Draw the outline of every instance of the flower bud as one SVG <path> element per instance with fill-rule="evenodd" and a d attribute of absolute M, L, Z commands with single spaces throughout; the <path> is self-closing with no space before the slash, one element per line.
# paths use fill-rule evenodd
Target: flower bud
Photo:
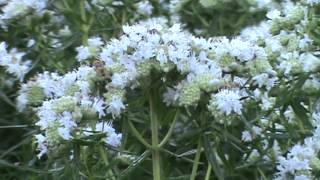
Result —
<path fill-rule="evenodd" d="M 77 103 L 76 104 L 76 100 L 72 97 L 68 96 L 64 97 L 62 97 L 54 102 L 53 106 L 53 110 L 57 113 L 62 113 L 66 111 L 72 112 L 75 108 Z"/>
<path fill-rule="evenodd" d="M 44 95 L 43 88 L 41 87 L 36 85 L 34 86 L 33 86 L 28 90 L 27 95 L 27 99 L 29 104 L 35 106 L 42 104 L 42 102 L 43 102 L 45 98 L 45 93 Z"/>
<path fill-rule="evenodd" d="M 196 83 L 188 83 L 182 88 L 181 93 L 179 99 L 179 104 L 183 106 L 187 106 L 194 105 L 200 100 L 201 92 L 200 88 L 198 87 Z"/>
<path fill-rule="evenodd" d="M 310 164 L 312 165 L 310 165 L 313 170 L 316 171 L 320 171 L 320 159 L 316 157 L 314 157 L 311 159 L 311 163 Z"/>

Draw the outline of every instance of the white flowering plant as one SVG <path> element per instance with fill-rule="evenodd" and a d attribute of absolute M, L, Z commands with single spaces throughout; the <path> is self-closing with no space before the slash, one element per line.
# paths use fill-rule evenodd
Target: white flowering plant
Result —
<path fill-rule="evenodd" d="M 69 56 L 63 56 L 62 61 L 67 57 L 73 59 L 74 67 L 65 66 L 63 71 L 56 70 L 52 67 L 33 73 L 31 78 L 24 81 L 24 71 L 17 71 L 33 61 L 21 60 L 24 54 L 16 50 L 9 50 L 5 42 L 1 44 L 0 50 L 3 56 L 0 62 L 7 72 L 16 76 L 21 81 L 14 105 L 18 113 L 17 117 L 25 115 L 32 125 L 26 127 L 28 137 L 32 137 L 33 152 L 23 157 L 29 159 L 28 164 L 20 164 L 21 160 L 14 164 L 7 160 L 0 160 L 1 166 L 30 174 L 31 178 L 40 179 L 47 177 L 51 179 L 131 179 L 131 176 L 140 179 L 206 179 L 266 179 L 289 180 L 314 180 L 320 178 L 320 153 L 319 128 L 320 119 L 319 92 L 319 71 L 320 67 L 319 46 L 319 15 L 320 1 L 315 0 L 287 1 L 282 2 L 262 0 L 252 1 L 184 1 L 178 2 L 156 1 L 112 1 L 95 0 L 80 4 L 75 1 L 61 1 L 65 8 L 84 8 L 79 20 L 73 24 L 80 29 L 80 44 L 68 47 L 73 51 Z M 111 10 L 107 5 L 114 6 L 133 7 L 139 11 L 127 21 L 119 23 L 121 28 L 119 33 L 98 32 L 91 29 L 91 20 L 93 25 L 102 19 L 92 14 Z M 233 18 L 226 18 L 222 23 L 233 24 L 235 16 L 237 21 L 242 21 L 238 14 L 243 11 L 253 17 L 255 25 L 243 27 L 242 23 L 236 23 L 235 28 L 218 23 L 209 25 L 212 29 L 198 24 L 197 20 L 184 24 L 188 17 L 199 19 L 201 25 L 206 18 L 213 22 L 228 13 L 233 14 Z M 205 15 L 195 12 L 199 6 L 215 10 L 213 14 L 209 13 Z M 24 141 L 3 152 L 1 158 L 12 152 L 22 144 L 31 141 Z M 241 11 L 232 13 L 228 7 L 244 7 Z M 72 21 L 75 17 L 66 13 L 64 22 Z M 198 27 L 201 31 L 204 37 L 192 35 Z M 8 178 L 18 176 L 4 170 Z M 266 14 L 264 19 L 251 14 Z M 61 53 L 67 53 L 68 49 L 62 49 Z M 231 35 L 235 36 L 231 37 L 212 35 Z M 17 17 L 16 12 L 9 15 Z M 32 9 L 37 6 L 27 7 Z"/>

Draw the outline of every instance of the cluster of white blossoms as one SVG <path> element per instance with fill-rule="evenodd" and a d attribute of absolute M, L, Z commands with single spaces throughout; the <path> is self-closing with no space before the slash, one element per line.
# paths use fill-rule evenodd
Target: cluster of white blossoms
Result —
<path fill-rule="evenodd" d="M 46 100 L 38 109 L 40 121 L 36 124 L 47 124 L 54 121 L 52 127 L 57 128 L 57 133 L 64 139 L 70 138 L 70 127 L 59 131 L 62 125 L 57 125 L 55 120 L 59 119 L 57 113 L 72 112 L 78 115 L 80 112 L 73 112 L 79 104 L 81 109 L 91 108 L 98 113 L 100 117 L 104 115 L 104 110 L 115 118 L 119 117 L 121 113 L 125 108 L 125 96 L 126 88 L 134 88 L 139 86 L 139 79 L 150 76 L 151 70 L 167 73 L 176 70 L 182 80 L 175 79 L 172 87 L 167 87 L 170 92 L 164 93 L 164 98 L 167 104 L 182 106 L 194 106 L 198 104 L 202 93 L 212 93 L 212 98 L 207 107 L 213 114 L 230 115 L 231 113 L 241 115 L 244 101 L 240 101 L 242 97 L 247 96 L 246 88 L 243 88 L 249 77 L 254 76 L 253 80 L 261 87 L 271 88 L 274 84 L 267 81 L 270 76 L 274 80 L 276 73 L 268 61 L 268 55 L 264 48 L 238 37 L 230 40 L 224 37 L 208 39 L 198 38 L 186 32 L 183 32 L 178 23 L 170 27 L 155 22 L 150 21 L 122 28 L 124 33 L 119 39 L 113 39 L 104 45 L 100 38 L 96 37 L 88 39 L 88 45 L 76 48 L 78 52 L 77 59 L 82 61 L 99 57 L 100 61 L 96 66 L 96 75 L 106 80 L 111 79 L 105 87 L 107 92 L 103 94 L 106 100 L 97 100 L 103 102 L 97 107 L 97 102 L 88 96 L 90 89 L 90 83 L 87 77 L 94 68 L 87 66 L 80 67 L 78 71 L 67 74 L 61 77 L 54 73 L 50 75 L 46 73 L 38 76 L 37 80 L 23 86 L 19 97 L 21 109 L 26 104 L 36 105 L 48 97 L 55 99 Z M 45 113 L 52 114 L 51 118 Z M 43 90 L 42 94 L 37 91 Z M 46 130 L 46 126 L 41 128 Z M 78 88 L 80 92 L 76 93 Z"/>
<path fill-rule="evenodd" d="M 39 157 L 62 146 L 64 142 L 98 134 L 104 134 L 102 141 L 112 146 L 120 146 L 122 135 L 115 132 L 109 120 L 118 120 L 124 112 L 130 111 L 128 96 L 133 90 L 150 89 L 153 84 L 159 81 L 166 86 L 161 98 L 166 105 L 181 108 L 198 107 L 202 102 L 203 111 L 208 111 L 212 119 L 227 126 L 240 119 L 244 119 L 247 105 L 256 105 L 257 120 L 246 124 L 242 134 L 242 139 L 251 151 L 250 160 L 260 155 L 261 151 L 249 146 L 253 142 L 261 137 L 263 147 L 268 149 L 269 156 L 264 154 L 262 159 L 269 162 L 274 158 L 278 164 L 275 179 L 315 179 L 311 171 L 320 169 L 320 162 L 318 155 L 320 150 L 319 137 L 319 114 L 314 114 L 313 126 L 316 128 L 312 136 L 305 139 L 303 143 L 294 145 L 289 151 L 281 146 L 281 142 L 275 139 L 272 145 L 267 140 L 269 134 L 280 135 L 289 125 L 296 126 L 298 117 L 292 104 L 283 106 L 284 102 L 276 102 L 277 97 L 286 95 L 300 76 L 307 76 L 304 83 L 298 83 L 299 87 L 306 94 L 320 91 L 320 78 L 314 73 L 320 69 L 320 61 L 318 49 L 307 32 L 307 27 L 310 22 L 309 11 L 311 6 L 319 2 L 306 0 L 300 3 L 294 3 L 288 0 L 281 4 L 281 9 L 271 9 L 267 14 L 268 20 L 260 23 L 260 25 L 244 29 L 240 35 L 232 38 L 222 37 L 215 37 L 207 39 L 194 36 L 187 32 L 182 30 L 179 23 L 168 27 L 165 20 L 159 19 L 142 22 L 131 26 L 127 25 L 123 26 L 123 35 L 105 42 L 99 37 L 88 38 L 88 43 L 76 48 L 77 54 L 76 58 L 82 65 L 76 70 L 62 75 L 47 72 L 40 74 L 35 78 L 22 86 L 19 93 L 18 102 L 19 109 L 23 110 L 29 106 L 34 108 L 37 113 L 38 119 L 36 125 L 40 127 L 41 133 L 35 136 L 40 153 Z M 299 101 L 297 106 L 302 109 L 309 109 L 307 116 L 311 116 L 315 102 L 303 103 Z M 146 14 L 150 14 L 152 10 L 151 5 L 144 1 L 137 6 L 144 9 Z M 269 6 L 273 2 L 266 0 L 256 1 L 260 9 Z M 1 52 L 6 52 L 4 43 L 1 47 Z M 12 73 L 17 73 L 12 70 L 7 70 Z M 5 61 L 0 60 L 1 66 Z"/>
<path fill-rule="evenodd" d="M 79 47 L 76 48 L 76 50 L 78 53 L 77 57 L 76 57 L 79 62 L 80 60 L 80 62 L 89 58 L 91 58 L 97 56 L 100 51 L 100 48 L 103 43 L 100 37 L 93 37 L 88 39 L 88 45 L 83 45 Z"/>
<path fill-rule="evenodd" d="M 239 87 L 233 87 L 234 91 L 228 93 L 230 96 L 224 97 L 224 85 L 239 84 L 245 81 L 245 78 L 237 77 L 234 82 L 230 75 L 223 75 L 223 73 L 230 73 L 237 70 L 237 66 L 242 66 L 247 63 L 252 63 L 256 61 L 266 61 L 266 54 L 263 49 L 248 42 L 244 42 L 239 38 L 228 40 L 227 38 L 206 40 L 202 38 L 197 38 L 181 30 L 178 24 L 168 27 L 154 23 L 144 23 L 131 26 L 123 26 L 124 34 L 118 39 L 114 39 L 107 43 L 100 54 L 100 58 L 105 65 L 105 69 L 110 75 L 111 82 L 106 86 L 108 99 L 113 99 L 118 97 L 127 88 L 134 88 L 139 86 L 139 79 L 145 77 L 149 77 L 152 69 L 165 73 L 176 70 L 183 79 L 179 81 L 176 80 L 172 87 L 168 87 L 168 91 L 164 95 L 164 101 L 168 104 L 173 104 L 181 106 L 189 106 L 196 105 L 200 98 L 202 92 L 214 93 L 219 92 L 214 96 L 210 106 L 215 106 L 212 104 L 218 104 L 218 110 L 222 113 L 230 114 L 232 110 L 240 115 L 242 106 L 240 100 L 241 97 Z M 232 98 L 230 94 L 235 94 Z M 124 99 L 124 97 L 119 97 L 119 99 Z"/>
<path fill-rule="evenodd" d="M 19 16 L 23 16 L 32 11 L 40 15 L 44 12 L 45 9 L 47 4 L 47 0 L 7 0 L 9 1 L 1 2 L 1 4 L 5 4 L 4 5 L 1 10 L 2 14 L 0 16 L 1 23 L 3 23 L 8 20 L 10 20 Z"/>
<path fill-rule="evenodd" d="M 153 8 L 152 3 L 151 5 L 150 1 L 145 0 L 143 1 L 139 1 L 141 2 L 137 3 L 137 9 L 139 13 L 144 15 L 149 16 L 152 14 Z"/>
<path fill-rule="evenodd" d="M 295 145 L 290 149 L 286 156 L 278 156 L 279 165 L 277 167 L 278 171 L 275 178 L 277 180 L 282 180 L 287 179 L 290 177 L 294 177 L 295 180 L 302 180 L 317 179 L 312 173 L 312 171 L 316 171 L 320 169 L 320 160 L 318 156 L 320 149 L 320 126 L 319 128 L 320 121 L 320 117 L 319 113 L 314 113 L 312 119 L 315 128 L 312 136 L 308 137 L 304 140 L 304 143 Z"/>
<path fill-rule="evenodd" d="M 77 48 L 79 61 L 94 59 L 100 59 L 93 63 L 93 67 L 87 65 L 81 67 L 77 70 L 61 76 L 56 73 L 47 73 L 39 74 L 35 79 L 22 86 L 18 100 L 19 109 L 23 110 L 28 105 L 35 107 L 39 120 L 36 124 L 43 131 L 40 135 L 36 135 L 40 152 L 39 156 L 57 146 L 61 142 L 80 137 L 89 133 L 82 133 L 87 130 L 90 123 L 85 121 L 94 120 L 98 123 L 100 119 L 110 114 L 115 120 L 126 108 L 126 91 L 141 86 L 140 80 L 144 78 L 151 78 L 150 73 L 155 70 L 159 72 L 166 73 L 177 70 L 178 76 L 182 76 L 182 80 L 174 79 L 173 87 L 176 98 L 164 97 L 168 103 L 184 107 L 197 105 L 203 92 L 212 93 L 212 99 L 208 105 L 213 114 L 217 112 L 228 115 L 232 113 L 240 115 L 243 106 L 240 100 L 241 96 L 246 94 L 235 85 L 229 91 L 227 85 L 242 84 L 246 80 L 240 77 L 234 78 L 228 73 L 237 72 L 237 66 L 242 66 L 246 63 L 266 60 L 266 55 L 263 49 L 253 44 L 243 41 L 239 38 L 228 40 L 227 38 L 206 40 L 202 38 L 197 38 L 188 33 L 181 30 L 179 24 L 167 27 L 158 20 L 145 22 L 131 26 L 123 26 L 123 34 L 120 38 L 111 40 L 105 44 L 97 37 L 88 39 L 88 45 Z M 115 130 L 107 132 L 107 143 L 114 145 L 120 145 L 121 135 L 111 134 Z M 93 94 L 99 88 L 96 82 L 108 82 L 105 86 L 105 93 L 100 92 L 104 98 Z M 96 130 L 101 129 L 97 123 Z"/>
<path fill-rule="evenodd" d="M 252 79 L 260 79 L 260 83 L 269 84 L 273 86 L 278 83 L 289 82 L 303 73 L 308 76 L 300 88 L 306 93 L 313 93 L 319 90 L 319 79 L 315 72 L 319 71 L 320 63 L 320 59 L 318 55 L 317 49 L 312 40 L 308 35 L 307 30 L 308 25 L 311 21 L 309 16 L 308 16 L 310 5 L 315 5 L 317 1 L 306 1 L 295 4 L 290 1 L 282 2 L 282 10 L 273 9 L 267 13 L 268 21 L 261 22 L 260 26 L 249 27 L 242 31 L 241 37 L 264 48 L 268 56 L 269 61 L 278 77 L 272 76 L 261 76 L 264 74 L 258 74 Z M 315 179 L 313 172 L 317 172 L 320 166 L 318 156 L 319 148 L 318 131 L 319 119 L 318 114 L 313 114 L 312 122 L 316 128 L 312 136 L 304 139 L 304 143 L 293 146 L 288 153 L 286 151 L 282 152 L 277 146 L 277 154 L 276 158 L 278 163 L 275 179 L 284 180 L 290 179 L 301 180 L 308 180 Z M 272 121 L 272 116 L 280 116 L 281 109 L 275 108 L 275 97 L 271 97 L 271 87 L 264 89 L 256 89 L 254 92 L 254 97 L 261 100 L 262 109 L 268 110 L 273 110 L 273 115 L 266 117 L 268 122 Z M 297 123 L 297 118 L 291 107 L 286 109 L 284 115 L 289 124 L 293 124 Z M 242 139 L 247 142 L 252 141 L 254 132 L 245 130 L 242 134 Z M 313 104 L 306 105 L 302 104 L 300 108 L 312 109 Z M 259 124 L 265 129 L 271 123 Z M 277 129 L 285 129 L 282 125 L 276 123 Z M 257 136 L 266 136 L 259 132 Z"/>
<path fill-rule="evenodd" d="M 29 60 L 23 60 L 23 58 L 25 55 L 25 53 L 24 52 L 20 52 L 16 49 L 11 49 L 9 52 L 7 49 L 7 45 L 5 42 L 1 42 L 3 43 L 0 43 L 0 66 L 3 66 L 8 73 L 13 75 L 15 76 L 21 81 L 23 80 L 26 73 L 30 70 L 31 66 L 31 61 Z"/>
<path fill-rule="evenodd" d="M 92 97 L 92 89 L 96 76 L 96 72 L 94 68 L 87 66 L 83 66 L 74 71 L 61 76 L 56 73 L 50 73 L 46 72 L 38 75 L 36 79 L 22 85 L 18 99 L 17 97 L 19 110 L 23 110 L 28 105 L 33 106 L 39 119 L 36 125 L 40 127 L 41 133 L 35 136 L 37 140 L 38 148 L 40 152 L 37 157 L 39 157 L 63 145 L 63 141 L 71 140 L 85 136 L 91 136 L 95 134 L 105 134 L 102 140 L 108 144 L 116 147 L 120 145 L 121 139 L 121 134 L 117 134 L 110 124 L 99 120 L 105 117 L 105 109 L 107 106 L 103 99 L 99 97 Z M 92 124 L 96 124 L 95 126 L 91 127 Z"/>

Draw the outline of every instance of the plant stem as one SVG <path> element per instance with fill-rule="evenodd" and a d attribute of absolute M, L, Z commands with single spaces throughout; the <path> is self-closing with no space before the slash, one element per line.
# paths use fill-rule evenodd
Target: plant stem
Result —
<path fill-rule="evenodd" d="M 192 170 L 191 177 L 190 175 L 190 180 L 195 180 L 197 173 L 199 162 L 201 154 L 202 143 L 201 138 L 199 138 L 198 143 L 197 150 L 193 165 Z"/>
<path fill-rule="evenodd" d="M 107 151 L 104 151 L 106 150 L 102 147 L 104 146 L 100 146 L 99 148 L 100 154 L 104 163 L 106 167 L 109 167 L 109 162 L 108 157 Z M 109 179 L 111 180 L 115 180 L 116 179 L 113 171 L 111 167 L 110 167 L 111 168 L 107 170 L 107 174 Z"/>
<path fill-rule="evenodd" d="M 212 168 L 211 164 L 209 163 L 206 174 L 205 179 L 206 180 L 210 180 L 210 179 Z"/>
<path fill-rule="evenodd" d="M 89 28 L 86 15 L 85 4 L 85 0 L 81 0 L 80 3 L 80 10 L 82 23 L 81 27 L 82 33 L 82 43 L 85 45 L 87 45 L 88 36 Z"/>
<path fill-rule="evenodd" d="M 164 138 L 161 142 L 158 147 L 160 148 L 167 143 L 173 132 L 173 130 L 175 126 L 179 112 L 178 109 L 177 111 L 174 118 L 173 122 L 172 122 L 168 131 Z"/>
<path fill-rule="evenodd" d="M 79 144 L 75 144 L 74 147 L 74 152 L 73 163 L 74 161 L 73 167 L 74 165 L 73 172 L 74 170 L 73 174 L 75 179 L 80 179 L 80 146 Z"/>
<path fill-rule="evenodd" d="M 135 127 L 130 120 L 128 120 L 129 126 L 131 129 L 134 136 L 144 145 L 148 148 L 152 148 L 150 144 L 147 142 L 145 140 L 139 132 Z"/>
<path fill-rule="evenodd" d="M 155 103 L 153 100 L 152 93 L 149 98 L 150 108 L 151 125 L 152 141 L 152 155 L 153 173 L 153 179 L 156 180 L 161 180 L 160 157 L 160 151 L 158 147 L 159 141 L 158 133 L 159 127 L 157 113 L 156 115 L 154 103 Z"/>

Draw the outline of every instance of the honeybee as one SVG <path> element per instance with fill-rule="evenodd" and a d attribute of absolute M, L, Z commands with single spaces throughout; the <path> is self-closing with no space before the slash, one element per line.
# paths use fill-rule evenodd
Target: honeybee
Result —
<path fill-rule="evenodd" d="M 224 84 L 221 88 L 222 89 L 228 89 L 239 88 L 242 86 L 238 83 L 228 83 Z"/>
<path fill-rule="evenodd" d="M 95 67 L 95 70 L 98 76 L 106 78 L 110 76 L 109 75 L 107 71 L 106 70 L 105 66 L 105 62 L 102 61 L 98 59 L 93 62 L 93 66 Z"/>

